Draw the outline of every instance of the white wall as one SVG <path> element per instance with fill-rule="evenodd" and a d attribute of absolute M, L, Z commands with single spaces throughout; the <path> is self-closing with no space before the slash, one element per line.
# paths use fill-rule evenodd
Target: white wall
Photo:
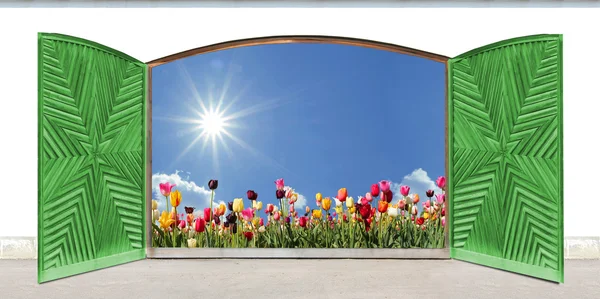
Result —
<path fill-rule="evenodd" d="M 37 8 L 33 9 L 0 9 L 0 54 L 1 58 L 0 85 L 2 105 L 0 112 L 0 183 L 0 236 L 35 236 L 37 232 L 37 32 L 56 32 L 86 38 L 122 51 L 143 61 L 148 61 L 184 50 L 214 43 L 250 37 L 300 34 L 344 36 L 370 39 L 402 45 L 449 56 L 453 56 L 483 45 L 508 38 L 541 33 L 564 33 L 564 148 L 565 236 L 600 236 L 600 201 L 596 187 L 600 157 L 593 143 L 597 135 L 593 128 L 599 128 L 600 95 L 600 60 L 596 57 L 599 50 L 600 8 L 548 9 L 493 9 L 447 8 L 430 9 L 370 8 L 332 9 L 314 8 L 200 9 L 196 8 L 166 9 L 59 9 Z"/>

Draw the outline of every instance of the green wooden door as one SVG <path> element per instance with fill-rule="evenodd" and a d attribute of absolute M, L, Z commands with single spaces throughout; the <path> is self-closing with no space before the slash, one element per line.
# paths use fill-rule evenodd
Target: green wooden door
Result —
<path fill-rule="evenodd" d="M 503 41 L 471 51 L 450 60 L 448 66 L 448 97 L 449 195 L 450 251 L 453 258 L 563 283 L 563 188 L 562 101 L 562 35 L 538 35 Z"/>
<path fill-rule="evenodd" d="M 146 112 L 146 65 L 122 53 L 92 42 L 68 36 L 53 34 L 40 34 L 38 47 L 39 89 L 38 102 L 38 281 L 42 282 L 145 258 L 145 152 L 146 132 L 145 128 Z"/>

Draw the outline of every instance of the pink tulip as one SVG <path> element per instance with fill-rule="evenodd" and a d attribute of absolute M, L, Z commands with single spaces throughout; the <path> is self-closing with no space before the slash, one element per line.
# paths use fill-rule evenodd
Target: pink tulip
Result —
<path fill-rule="evenodd" d="M 445 217 L 443 217 L 441 218 L 442 226 L 445 226 L 446 222 Z"/>
<path fill-rule="evenodd" d="M 368 202 L 369 203 L 373 201 L 373 195 L 369 192 L 368 191 L 365 195 L 365 197 Z"/>
<path fill-rule="evenodd" d="M 264 222 L 263 218 L 260 218 L 259 223 L 260 226 L 264 226 Z"/>
<path fill-rule="evenodd" d="M 398 208 L 400 209 L 404 209 L 406 205 L 406 200 L 402 199 L 398 202 Z"/>
<path fill-rule="evenodd" d="M 182 229 L 186 227 L 186 222 L 185 220 L 181 220 L 178 226 L 181 230 Z"/>
<path fill-rule="evenodd" d="M 245 221 L 251 221 L 254 216 L 252 208 L 247 208 L 241 212 L 242 216 Z"/>
<path fill-rule="evenodd" d="M 381 191 L 384 192 L 388 191 L 390 188 L 390 182 L 385 180 L 383 180 L 379 183 Z"/>
<path fill-rule="evenodd" d="M 334 211 L 332 215 L 334 216 L 332 217 L 334 217 L 338 216 L 337 215 L 336 211 L 335 213 Z"/>
<path fill-rule="evenodd" d="M 285 194 L 285 197 L 289 199 L 291 198 L 293 193 L 292 189 L 288 189 Z"/>
<path fill-rule="evenodd" d="M 437 178 L 436 183 L 439 188 L 444 189 L 444 188 L 446 185 L 446 178 L 443 176 L 441 176 Z"/>
<path fill-rule="evenodd" d="M 445 194 L 435 194 L 436 200 L 437 198 L 437 203 L 441 204 L 445 202 Z"/>
<path fill-rule="evenodd" d="M 279 212 L 275 212 L 273 216 L 273 217 L 275 221 L 279 221 L 280 217 L 280 213 Z"/>
<path fill-rule="evenodd" d="M 176 186 L 175 184 L 171 184 L 170 182 L 165 182 L 167 183 L 160 183 L 159 185 L 161 194 L 166 197 L 170 195 L 172 188 Z"/>
<path fill-rule="evenodd" d="M 410 187 L 408 186 L 401 186 L 400 189 L 400 193 L 404 196 L 408 196 L 408 195 L 410 191 Z"/>
<path fill-rule="evenodd" d="M 423 207 L 428 208 L 432 205 L 431 204 L 430 200 L 426 200 L 428 201 L 423 202 Z"/>
<path fill-rule="evenodd" d="M 367 205 L 369 202 L 367 198 L 366 197 L 362 197 L 360 200 L 360 203 L 363 205 Z"/>
<path fill-rule="evenodd" d="M 290 213 L 293 213 L 295 210 L 293 203 L 292 205 L 290 205 L 289 209 Z"/>
<path fill-rule="evenodd" d="M 278 190 L 283 190 L 285 185 L 284 184 L 284 179 L 282 178 L 278 178 L 280 179 L 275 180 L 275 183 Z"/>

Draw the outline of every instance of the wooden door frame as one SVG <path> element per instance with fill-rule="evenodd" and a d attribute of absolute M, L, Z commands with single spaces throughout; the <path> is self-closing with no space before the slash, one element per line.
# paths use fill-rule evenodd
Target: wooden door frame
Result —
<path fill-rule="evenodd" d="M 378 259 L 385 258 L 408 259 L 450 259 L 449 240 L 449 230 L 447 224 L 444 229 L 445 241 L 445 247 L 441 249 L 324 249 L 313 248 L 309 249 L 261 248 L 199 248 L 191 250 L 187 250 L 180 248 L 152 248 L 152 239 L 152 152 L 152 69 L 157 66 L 195 55 L 236 48 L 260 45 L 300 43 L 327 44 L 338 44 L 363 47 L 387 51 L 419 57 L 445 64 L 445 176 L 448 177 L 448 65 L 449 57 L 433 53 L 388 43 L 362 39 L 332 36 L 300 35 L 291 35 L 289 36 L 270 36 L 236 40 L 219 43 L 183 51 L 147 62 L 148 67 L 147 76 L 147 83 L 146 128 L 147 132 L 146 203 L 146 214 L 147 246 L 146 253 L 148 258 L 343 258 L 359 258 L 364 259 L 373 258 Z M 446 215 L 450 212 L 448 208 L 451 198 L 447 198 L 445 205 Z"/>

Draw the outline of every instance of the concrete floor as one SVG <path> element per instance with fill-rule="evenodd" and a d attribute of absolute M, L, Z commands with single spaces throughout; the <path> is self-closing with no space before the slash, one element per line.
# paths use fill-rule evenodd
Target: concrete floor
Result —
<path fill-rule="evenodd" d="M 453 260 L 202 260 L 144 260 L 38 285 L 36 281 L 36 260 L 0 260 L 0 299 L 25 298 L 76 298 L 80 299 L 89 298 L 245 298 L 256 299 L 279 298 L 343 298 L 347 299 L 384 298 L 478 298 L 578 298 L 600 298 L 600 260 L 566 260 L 565 284 L 557 284 L 520 275 Z"/>

